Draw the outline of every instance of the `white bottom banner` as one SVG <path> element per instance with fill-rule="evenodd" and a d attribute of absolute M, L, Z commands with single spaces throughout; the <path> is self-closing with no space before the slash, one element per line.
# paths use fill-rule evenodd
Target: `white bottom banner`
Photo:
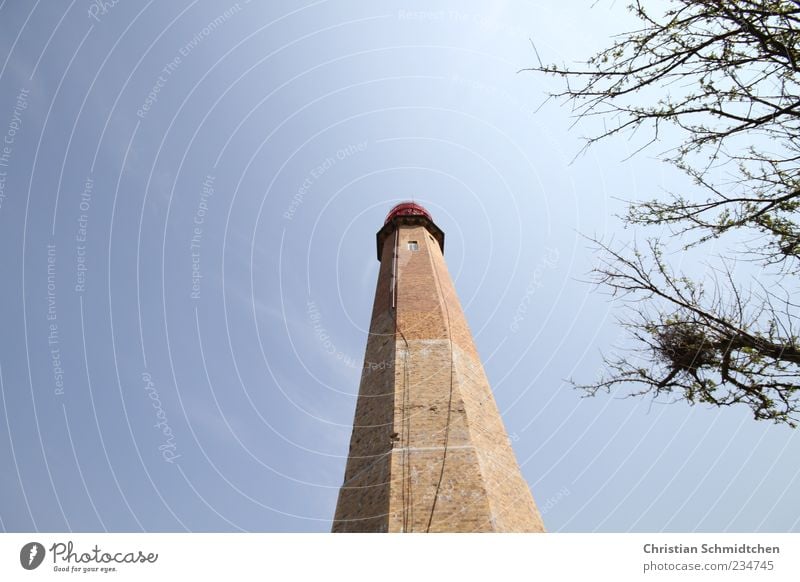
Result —
<path fill-rule="evenodd" d="M 655 580 L 731 580 L 800 581 L 800 534 L 338 534 L 107 534 L 17 533 L 0 535 L 0 580 L 186 580 L 190 576 L 201 579 L 250 580 L 286 579 L 338 581 L 380 580 L 387 581 L 476 579 L 493 580 Z"/>

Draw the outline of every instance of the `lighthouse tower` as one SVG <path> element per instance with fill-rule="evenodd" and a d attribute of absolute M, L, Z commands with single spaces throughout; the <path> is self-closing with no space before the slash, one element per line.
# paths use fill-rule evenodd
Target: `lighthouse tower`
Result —
<path fill-rule="evenodd" d="M 544 527 L 527 484 L 522 477 L 443 256 L 444 235 L 425 208 L 408 202 L 394 206 L 377 235 L 377 256 L 381 262 L 344 480 L 339 495 L 332 530 L 336 532 L 544 532 Z"/>

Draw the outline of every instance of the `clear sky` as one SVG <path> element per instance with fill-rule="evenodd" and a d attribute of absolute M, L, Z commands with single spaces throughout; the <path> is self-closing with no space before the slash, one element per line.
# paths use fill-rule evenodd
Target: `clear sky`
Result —
<path fill-rule="evenodd" d="M 796 430 L 753 421 L 748 410 L 703 408 L 607 396 L 584 400 L 564 379 L 590 381 L 602 370 L 600 354 L 624 343 L 609 299 L 582 281 L 596 259 L 581 234 L 633 239 L 613 215 L 623 209 L 615 197 L 645 197 L 685 186 L 685 179 L 648 152 L 623 163 L 633 145 L 622 139 L 606 142 L 570 163 L 590 128 L 573 124 L 569 109 L 542 100 L 558 81 L 517 71 L 536 62 L 531 39 L 546 62 L 584 59 L 631 23 L 621 2 L 351 2 L 74 1 L 53 3 L 1 0 L 0 5 L 0 308 L 0 528 L 7 531 L 328 531 L 342 478 L 377 272 L 374 235 L 393 204 L 411 197 L 428 208 L 447 236 L 445 255 L 522 469 L 550 531 L 800 531 L 800 439 Z"/>

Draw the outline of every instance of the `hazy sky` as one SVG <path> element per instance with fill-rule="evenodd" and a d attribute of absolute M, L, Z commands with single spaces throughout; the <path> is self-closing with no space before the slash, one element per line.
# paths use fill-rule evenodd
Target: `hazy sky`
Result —
<path fill-rule="evenodd" d="M 683 177 L 647 153 L 623 163 L 632 146 L 622 139 L 602 143 L 570 165 L 588 131 L 555 102 L 537 109 L 557 81 L 519 70 L 536 62 L 531 39 L 544 60 L 572 62 L 588 56 L 631 23 L 621 2 L 392 2 L 90 2 L 53 3 L 0 1 L 0 294 L 0 527 L 8 531 L 328 531 L 342 478 L 377 272 L 374 237 L 391 205 L 411 197 L 427 207 L 447 236 L 445 255 L 524 475 L 551 531 L 797 531 L 800 527 L 800 439 L 796 430 L 755 422 L 747 409 L 714 409 L 607 396 L 584 400 L 564 379 L 590 381 L 602 370 L 600 352 L 624 343 L 609 299 L 582 282 L 596 258 L 581 234 L 633 239 L 613 215 L 623 209 L 614 197 L 646 197 L 686 185 Z"/>

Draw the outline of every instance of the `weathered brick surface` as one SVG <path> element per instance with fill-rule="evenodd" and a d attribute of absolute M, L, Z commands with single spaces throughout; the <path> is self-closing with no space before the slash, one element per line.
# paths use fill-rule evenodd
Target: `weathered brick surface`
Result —
<path fill-rule="evenodd" d="M 400 223 L 396 233 L 386 238 L 384 245 L 347 467 L 334 518 L 333 531 L 445 532 L 544 531 L 543 523 L 518 466 L 443 257 L 440 248 L 423 226 L 410 226 Z M 408 241 L 418 241 L 419 251 L 408 250 Z M 397 261 L 392 260 L 397 246 Z"/>

